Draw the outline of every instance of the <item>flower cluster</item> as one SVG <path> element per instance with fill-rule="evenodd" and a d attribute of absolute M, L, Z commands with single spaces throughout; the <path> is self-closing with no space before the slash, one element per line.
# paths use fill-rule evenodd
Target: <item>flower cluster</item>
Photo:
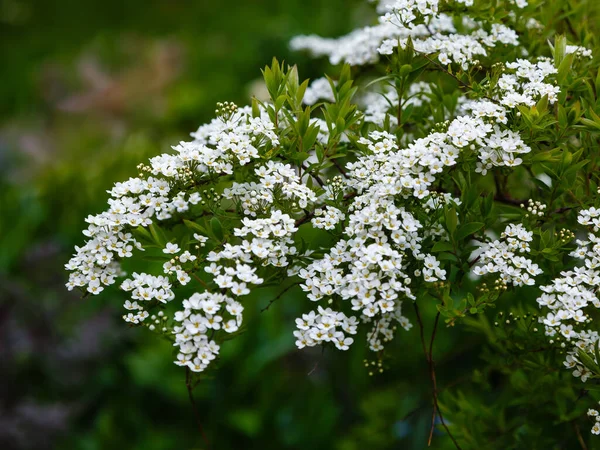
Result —
<path fill-rule="evenodd" d="M 282 199 L 293 200 L 301 208 L 306 208 L 309 202 L 315 202 L 317 198 L 313 190 L 306 186 L 295 172 L 291 165 L 273 161 L 268 161 L 266 165 L 258 167 L 255 172 L 259 178 L 258 182 L 240 183 L 234 183 L 232 187 L 224 190 L 223 194 L 224 198 L 233 200 L 242 206 L 245 215 L 255 216 L 260 213 L 268 211 L 273 203 Z"/>
<path fill-rule="evenodd" d="M 581 46 L 573 45 L 567 45 L 565 51 L 566 49 L 566 54 L 573 54 L 579 57 L 586 58 L 590 58 L 590 60 L 593 56 L 591 50 Z"/>
<path fill-rule="evenodd" d="M 352 337 L 347 337 L 344 333 L 354 335 L 357 331 L 357 321 L 355 317 L 347 317 L 343 312 L 336 312 L 328 308 L 325 309 L 319 306 L 317 312 L 313 311 L 307 314 L 303 314 L 301 318 L 296 319 L 296 325 L 298 330 L 294 331 L 294 335 L 297 339 L 296 344 L 299 348 L 309 347 L 319 345 L 327 342 L 331 342 L 340 350 L 347 350 L 353 342 Z"/>
<path fill-rule="evenodd" d="M 199 187 L 214 175 L 232 173 L 235 167 L 247 164 L 259 155 L 259 148 L 265 151 L 278 144 L 278 137 L 266 113 L 254 118 L 250 108 L 239 109 L 229 104 L 219 110 L 220 116 L 193 133 L 194 141 L 182 143 L 174 147 L 175 153 L 168 153 L 152 158 L 149 165 L 140 165 L 141 175 L 116 184 L 110 191 L 109 210 L 86 219 L 89 225 L 84 234 L 88 239 L 84 246 L 76 248 L 76 253 L 65 267 L 71 272 L 67 287 L 84 289 L 91 294 L 98 294 L 107 286 L 114 284 L 117 278 L 124 275 L 119 260 L 132 257 L 134 250 L 145 250 L 140 237 L 150 237 L 148 230 L 154 222 L 170 219 L 176 214 L 183 214 L 203 202 Z M 186 285 L 191 279 L 189 273 L 197 256 L 182 248 L 175 242 L 168 242 L 161 250 L 166 257 L 175 256 L 163 264 L 164 276 L 134 273 L 133 278 L 122 281 L 121 289 L 131 293 L 131 300 L 126 301 L 124 306 L 129 312 L 123 320 L 140 325 L 149 315 L 146 305 L 163 304 L 174 300 L 173 284 Z M 251 269 L 241 265 L 237 272 L 240 283 L 223 281 L 216 273 L 217 280 L 237 294 L 246 293 L 244 282 L 258 282 Z M 296 185 L 283 190 L 289 195 L 298 195 L 311 198 L 305 187 Z M 195 342 L 202 342 L 210 347 L 213 355 L 219 348 L 200 337 L 200 330 Z M 208 238 L 195 234 L 195 241 L 202 247 Z M 195 370 L 203 365 L 192 359 Z M 229 323 L 229 330 L 239 327 Z M 199 330 L 212 328 L 204 325 Z M 188 350 L 191 344 L 185 344 Z M 191 352 L 181 351 L 187 355 Z"/>
<path fill-rule="evenodd" d="M 592 373 L 583 363 L 579 352 L 583 352 L 596 362 L 595 351 L 600 336 L 596 331 L 585 328 L 586 324 L 590 323 L 589 308 L 600 308 L 600 299 L 598 295 L 598 289 L 600 285 L 600 237 L 598 233 L 600 229 L 600 210 L 595 208 L 580 211 L 578 218 L 579 224 L 590 227 L 593 231 L 588 234 L 588 240 L 576 240 L 577 248 L 569 254 L 582 262 L 581 266 L 569 271 L 564 271 L 548 285 L 541 287 L 543 293 L 537 300 L 539 306 L 548 310 L 546 316 L 540 318 L 540 322 L 544 324 L 547 336 L 552 337 L 558 334 L 573 345 L 568 350 L 565 362 L 565 367 L 574 369 L 573 375 L 579 377 L 585 382 Z"/>
<path fill-rule="evenodd" d="M 600 435 L 600 413 L 595 409 L 590 408 L 587 412 L 588 417 L 593 418 L 595 422 L 591 429 L 592 434 L 599 435 Z"/>
<path fill-rule="evenodd" d="M 133 310 L 138 311 L 134 314 L 130 313 L 124 316 L 124 321 L 136 324 L 143 321 L 149 314 L 136 301 L 147 302 L 155 300 L 161 303 L 166 303 L 174 299 L 175 296 L 172 290 L 172 285 L 167 277 L 144 274 L 133 273 L 132 278 L 124 280 L 120 286 L 123 291 L 131 292 L 131 299 L 135 301 L 132 303 L 128 301 L 124 304 L 127 310 Z"/>
<path fill-rule="evenodd" d="M 334 101 L 334 94 L 331 87 L 330 81 L 326 78 L 322 77 L 314 80 L 307 88 L 304 94 L 303 103 L 307 105 L 314 105 L 320 100 L 330 101 Z"/>
<path fill-rule="evenodd" d="M 543 217 L 545 214 L 546 205 L 539 201 L 530 200 L 526 208 L 528 212 L 525 217 L 529 217 L 529 213 L 535 217 Z M 524 203 L 520 205 L 521 208 L 525 208 L 525 207 Z"/>
<path fill-rule="evenodd" d="M 551 83 L 545 82 L 550 76 L 557 73 L 557 69 L 549 58 L 540 57 L 537 62 L 521 59 L 506 64 L 507 71 L 499 78 L 497 85 L 498 89 L 497 97 L 501 104 L 509 108 L 513 108 L 518 105 L 533 106 L 537 99 L 547 96 L 549 103 L 553 103 L 557 100 L 557 96 L 559 92 L 559 87 Z"/>
<path fill-rule="evenodd" d="M 352 65 L 363 65 L 376 62 L 380 55 L 390 55 L 398 45 L 405 47 L 410 37 L 414 49 L 421 53 L 439 53 L 439 62 L 444 65 L 455 63 L 465 69 L 476 62 L 476 58 L 488 55 L 487 48 L 494 48 L 497 44 L 508 45 L 518 45 L 518 37 L 514 30 L 501 23 L 492 23 L 489 30 L 481 23 L 467 16 L 462 16 L 462 28 L 470 30 L 470 34 L 459 34 L 453 22 L 452 16 L 438 12 L 438 0 L 399 0 L 392 2 L 382 2 L 379 9 L 380 17 L 377 25 L 356 30 L 345 36 L 337 39 L 323 38 L 316 36 L 299 36 L 292 40 L 291 47 L 296 50 L 307 50 L 316 56 L 328 56 L 332 64 L 346 62 Z M 524 1 L 519 1 L 517 7 L 523 7 L 528 4 Z"/>
<path fill-rule="evenodd" d="M 538 265 L 534 263 L 529 259 L 522 256 L 518 256 L 517 253 L 528 253 L 530 250 L 530 243 L 533 239 L 533 233 L 527 230 L 520 224 L 510 224 L 505 229 L 501 235 L 501 239 L 485 244 L 479 250 L 479 264 L 473 268 L 473 273 L 479 276 L 489 274 L 498 274 L 503 283 L 517 286 L 530 285 L 534 285 L 536 281 L 532 278 L 542 273 Z"/>
<path fill-rule="evenodd" d="M 398 322 L 405 328 L 409 327 L 408 320 L 401 315 L 401 298 L 416 299 L 410 288 L 412 278 L 406 270 L 412 266 L 415 275 L 430 283 L 445 279 L 446 273 L 434 256 L 420 252 L 421 237 L 418 232 L 422 225 L 406 209 L 395 207 L 392 193 L 378 198 L 364 195 L 356 199 L 344 231 L 347 238 L 340 240 L 323 258 L 314 261 L 297 273 L 305 281 L 301 286 L 310 300 L 317 301 L 323 299 L 349 301 L 352 310 L 361 313 L 361 322 L 375 322 L 369 340 L 370 348 L 375 351 L 381 350 L 382 344 L 378 334 L 382 334 L 386 342 L 393 336 L 393 322 Z"/>
<path fill-rule="evenodd" d="M 193 186 L 210 173 L 232 173 L 234 164 L 244 164 L 258 155 L 256 148 L 259 144 L 277 145 L 278 140 L 268 116 L 252 117 L 250 109 L 238 110 L 227 118 L 217 118 L 193 134 L 196 140 L 175 146 L 176 153 L 160 155 L 151 159 L 149 167 L 144 167 L 147 177 L 141 176 L 117 183 L 110 192 L 109 210 L 85 220 L 90 224 L 84 234 L 89 239 L 84 246 L 76 249 L 76 253 L 65 267 L 71 272 L 68 288 L 85 287 L 92 294 L 99 294 L 105 286 L 113 284 L 121 270 L 116 258 L 131 258 L 133 247 L 143 251 L 142 245 L 128 230 L 138 227 L 148 227 L 154 220 L 165 220 L 171 218 L 174 213 L 187 211 L 190 204 L 197 204 L 200 200 L 199 192 L 193 192 L 186 198 L 185 190 L 174 192 L 172 188 L 178 182 Z"/>
<path fill-rule="evenodd" d="M 225 295 L 204 292 L 194 294 L 188 299 L 181 302 L 184 309 L 175 313 L 175 321 L 181 323 L 173 328 L 175 335 L 175 346 L 179 348 L 176 364 L 182 366 L 186 366 L 191 370 L 195 372 L 203 371 L 211 361 L 215 359 L 219 352 L 219 347 L 214 340 L 210 340 L 206 333 L 222 329 L 229 334 L 238 330 L 242 322 L 242 315 L 243 307 L 240 303 Z M 229 319 L 222 317 L 226 312 Z"/>
<path fill-rule="evenodd" d="M 246 238 L 238 245 L 225 244 L 223 251 L 209 253 L 207 260 L 217 262 L 221 260 L 233 260 L 237 262 L 251 262 L 253 257 L 260 260 L 262 265 L 269 265 L 281 267 L 288 265 L 287 256 L 296 253 L 291 237 L 296 230 L 295 222 L 289 215 L 275 209 L 269 218 L 261 219 L 255 219 L 243 218 L 241 227 L 234 229 L 234 234 L 239 237 Z M 244 278 L 249 276 L 249 281 L 256 285 L 261 281 L 253 275 L 250 277 L 249 270 L 243 272 Z M 220 288 L 230 287 L 227 283 L 216 281 Z M 212 268 L 211 273 L 216 274 L 219 269 Z M 240 277 L 239 270 L 235 275 Z"/>
<path fill-rule="evenodd" d="M 384 88 L 383 92 L 369 92 L 358 99 L 358 103 L 364 107 L 364 120 L 382 127 L 387 119 L 392 126 L 398 126 L 397 111 L 397 106 L 399 102 L 398 91 L 393 87 Z M 416 82 L 411 84 L 403 96 L 402 103 L 402 107 L 406 108 L 410 106 L 419 107 L 431 101 L 428 95 L 432 93 L 431 84 L 426 82 Z"/>
<path fill-rule="evenodd" d="M 318 208 L 314 212 L 315 217 L 311 221 L 311 222 L 315 228 L 319 228 L 327 230 L 333 230 L 338 223 L 345 218 L 345 214 L 337 208 L 330 206 L 326 206 L 324 209 Z"/>

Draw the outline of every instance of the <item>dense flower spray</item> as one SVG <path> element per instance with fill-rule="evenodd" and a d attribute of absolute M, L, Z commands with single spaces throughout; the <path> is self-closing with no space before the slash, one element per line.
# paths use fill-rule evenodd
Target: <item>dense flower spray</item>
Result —
<path fill-rule="evenodd" d="M 519 16 L 528 6 L 526 0 L 504 1 L 507 13 L 498 20 L 484 19 L 476 1 L 383 0 L 377 4 L 378 22 L 337 39 L 303 35 L 292 40 L 291 47 L 329 58 L 331 64 L 346 63 L 336 80 L 325 78 L 299 83 L 297 70 L 274 63 L 263 71 L 271 100 L 241 108 L 229 103 L 219 104 L 214 121 L 200 127 L 189 140 L 139 166 L 139 175 L 111 188 L 107 211 L 87 218 L 86 240 L 66 266 L 71 273 L 68 286 L 95 295 L 114 283 L 129 294 L 124 321 L 144 326 L 172 340 L 177 350 L 175 363 L 197 373 L 206 370 L 218 357 L 221 344 L 243 326 L 244 297 L 256 288 L 278 285 L 298 286 L 313 307 L 296 320 L 295 340 L 299 348 L 326 344 L 347 351 L 361 333 L 372 351 L 381 352 L 399 328 L 409 331 L 414 324 L 404 310 L 427 299 L 439 301 L 439 310 L 452 325 L 468 315 L 482 314 L 507 291 L 527 287 L 539 290 L 540 321 L 552 345 L 558 335 L 566 352 L 565 365 L 584 381 L 600 375 L 599 340 L 589 310 L 600 307 L 600 207 L 591 195 L 574 205 L 560 179 L 582 180 L 588 194 L 598 188 L 597 175 L 588 173 L 586 150 L 575 126 L 600 127 L 600 118 L 581 119 L 581 110 L 567 114 L 572 80 L 590 63 L 591 52 L 558 36 L 551 47 L 531 56 L 519 41 L 542 26 L 533 16 Z M 351 80 L 352 66 L 385 67 L 384 74 L 359 87 Z M 155 260 L 150 271 L 125 274 L 126 258 Z M 312 246 L 300 237 L 307 228 L 328 238 L 329 246 Z M 577 211 L 580 230 L 559 230 L 567 215 Z M 528 189 L 510 191 L 514 173 Z"/>

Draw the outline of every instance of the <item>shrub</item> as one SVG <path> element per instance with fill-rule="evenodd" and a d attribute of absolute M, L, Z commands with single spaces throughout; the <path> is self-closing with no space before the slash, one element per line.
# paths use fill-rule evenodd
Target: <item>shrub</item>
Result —
<path fill-rule="evenodd" d="M 341 65 L 337 77 L 300 82 L 297 68 L 274 62 L 262 71 L 269 98 L 241 108 L 228 102 L 217 104 L 216 118 L 192 134 L 192 139 L 138 167 L 139 175 L 112 187 L 107 211 L 87 218 L 86 241 L 66 266 L 71 272 L 68 286 L 93 295 L 116 283 L 131 296 L 125 303 L 124 321 L 146 328 L 174 343 L 176 364 L 188 371 L 188 388 L 219 358 L 220 347 L 243 331 L 243 298 L 254 289 L 277 285 L 282 290 L 265 308 L 299 287 L 309 301 L 293 332 L 298 348 L 321 346 L 346 350 L 365 341 L 381 363 L 395 334 L 419 333 L 422 346 L 405 352 L 424 352 L 432 384 L 433 417 L 429 442 L 437 419 L 457 448 L 505 448 L 516 445 L 562 445 L 560 428 L 573 428 L 579 444 L 586 445 L 579 428 L 600 376 L 600 339 L 594 322 L 600 302 L 600 217 L 598 155 L 600 73 L 589 49 L 578 44 L 593 45 L 592 29 L 575 30 L 568 14 L 563 17 L 570 39 L 545 26 L 562 5 L 528 5 L 526 1 L 434 0 L 388 0 L 378 3 L 378 23 L 336 39 L 307 36 L 296 37 L 290 45 Z M 488 339 L 477 370 L 467 375 L 488 394 L 453 392 L 440 402 L 433 354 L 435 338 L 443 339 L 442 323 L 461 331 L 466 342 L 474 332 Z M 430 336 L 425 335 L 423 304 L 436 306 Z M 600 434 L 600 415 L 592 407 L 588 412 L 592 434 Z M 504 378 L 502 395 L 493 379 L 497 373 Z M 529 409 L 538 403 L 550 410 L 536 413 Z M 545 435 L 540 429 L 559 425 Z M 127 266 L 142 271 L 126 274 Z M 500 303 L 507 311 L 492 311 Z"/>

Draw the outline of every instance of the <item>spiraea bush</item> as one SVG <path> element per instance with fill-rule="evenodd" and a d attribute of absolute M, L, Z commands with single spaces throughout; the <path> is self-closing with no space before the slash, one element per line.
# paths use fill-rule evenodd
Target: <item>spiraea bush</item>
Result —
<path fill-rule="evenodd" d="M 276 308 L 292 287 L 303 291 L 306 312 L 286 326 L 299 348 L 319 346 L 341 350 L 365 344 L 382 362 L 392 340 L 408 333 L 419 333 L 422 345 L 402 351 L 420 353 L 429 366 L 433 414 L 429 443 L 436 425 L 455 448 L 586 448 L 594 442 L 584 427 L 600 435 L 600 415 L 596 409 L 600 375 L 600 337 L 596 320 L 600 306 L 600 172 L 598 168 L 600 121 L 600 75 L 595 50 L 593 5 L 585 2 L 545 3 L 521 0 L 383 0 L 375 4 L 378 22 L 337 39 L 302 35 L 290 42 L 294 49 L 329 58 L 334 67 L 331 77 L 301 82 L 298 69 L 275 61 L 262 71 L 270 99 L 242 107 L 227 102 L 218 104 L 215 119 L 191 134 L 192 139 L 138 166 L 139 174 L 111 188 L 107 211 L 87 218 L 86 240 L 68 263 L 69 287 L 95 296 L 114 283 L 128 294 L 123 319 L 173 342 L 175 363 L 187 370 L 190 389 L 206 370 L 218 371 L 219 350 L 232 338 L 243 339 L 244 297 L 257 288 L 280 287 L 280 293 L 266 306 Z M 443 340 L 448 326 L 463 333 L 466 342 L 477 332 L 488 341 L 479 356 L 480 368 L 463 375 L 472 380 L 468 389 L 445 389 L 441 400 L 434 359 L 434 340 Z M 423 304 L 438 308 L 432 323 L 423 323 Z"/>

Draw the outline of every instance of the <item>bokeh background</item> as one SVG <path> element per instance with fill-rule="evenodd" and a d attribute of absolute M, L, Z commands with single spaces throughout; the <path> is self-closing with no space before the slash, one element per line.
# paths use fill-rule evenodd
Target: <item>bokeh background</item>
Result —
<path fill-rule="evenodd" d="M 212 117 L 217 101 L 233 101 L 243 106 L 261 87 L 260 69 L 274 57 L 299 65 L 302 78 L 316 78 L 328 69 L 327 64 L 289 51 L 288 40 L 296 34 L 340 35 L 375 18 L 372 10 L 360 0 L 0 0 L 0 449 L 155 450 L 204 448 L 187 395 L 183 370 L 172 364 L 172 348 L 144 329 L 128 328 L 121 319 L 123 296 L 116 290 L 85 300 L 63 288 L 68 275 L 62 270 L 75 245 L 82 243 L 85 216 L 103 211 L 111 184 L 137 173 L 136 165 L 151 156 L 162 153 Z M 311 307 L 294 290 L 264 313 L 260 312 L 277 293 L 272 290 L 260 290 L 246 302 L 245 320 L 249 327 L 244 336 L 224 345 L 219 368 L 194 391 L 208 439 L 213 449 L 424 449 L 431 418 L 430 387 L 425 360 L 419 352 L 405 350 L 420 347 L 417 332 L 404 333 L 392 344 L 382 374 L 369 375 L 364 347 L 357 345 L 347 353 L 296 350 L 292 333 L 296 314 Z M 481 337 L 459 342 L 449 328 L 435 346 L 445 356 L 437 360 L 438 380 L 443 389 L 469 384 Z M 451 448 L 451 442 L 437 431 L 431 448 Z M 424 311 L 430 320 L 434 311 Z"/>

